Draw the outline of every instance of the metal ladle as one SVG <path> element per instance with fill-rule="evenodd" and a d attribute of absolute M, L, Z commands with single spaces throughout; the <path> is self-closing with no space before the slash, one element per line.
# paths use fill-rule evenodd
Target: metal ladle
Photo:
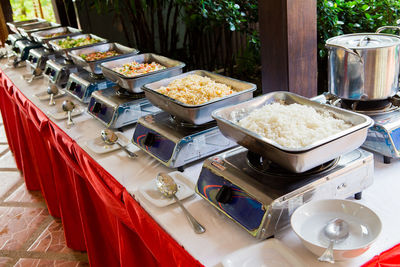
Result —
<path fill-rule="evenodd" d="M 129 156 L 130 157 L 137 157 L 137 154 L 134 153 L 128 150 L 126 147 L 119 143 L 118 138 L 118 137 L 113 131 L 109 129 L 106 129 L 101 131 L 101 136 L 103 140 L 106 144 L 111 145 L 116 144 L 126 152 Z"/>
<path fill-rule="evenodd" d="M 205 232 L 206 231 L 204 227 L 191 215 L 183 205 L 180 200 L 176 197 L 176 193 L 178 190 L 177 186 L 175 182 L 171 176 L 165 173 L 158 173 L 156 182 L 158 190 L 164 195 L 170 198 L 173 197 L 174 199 L 179 205 L 182 209 L 193 229 L 195 233 L 200 234 Z"/>
<path fill-rule="evenodd" d="M 68 116 L 67 125 L 68 126 L 70 126 L 74 124 L 72 120 L 72 111 L 74 110 L 75 106 L 75 105 L 72 101 L 68 100 L 65 100 L 62 105 L 63 112 L 64 111 L 66 111 Z"/>
<path fill-rule="evenodd" d="M 49 105 L 52 106 L 50 105 L 55 105 L 54 97 L 58 92 L 59 91 L 56 85 L 52 84 L 49 84 L 49 87 L 47 88 L 47 92 L 50 96 Z"/>
<path fill-rule="evenodd" d="M 334 244 L 342 241 L 346 239 L 349 235 L 349 226 L 347 222 L 341 219 L 337 218 L 336 218 L 328 222 L 323 231 L 325 235 L 329 240 L 330 241 L 329 245 L 325 251 L 318 259 L 320 261 L 332 263 L 334 263 L 333 250 L 333 248 Z"/>

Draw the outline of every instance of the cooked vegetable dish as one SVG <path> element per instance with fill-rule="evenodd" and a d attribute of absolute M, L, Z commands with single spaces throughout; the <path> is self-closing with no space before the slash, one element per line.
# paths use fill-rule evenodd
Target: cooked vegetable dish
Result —
<path fill-rule="evenodd" d="M 214 81 L 207 77 L 203 77 L 199 75 L 193 74 L 180 79 L 173 80 L 167 87 L 160 87 L 157 91 L 163 94 L 181 102 L 186 104 L 193 105 L 197 105 L 205 103 L 210 101 L 216 98 L 220 98 L 225 96 L 230 95 L 235 92 L 230 86 L 220 83 Z"/>
<path fill-rule="evenodd" d="M 54 33 L 46 35 L 45 34 L 45 38 L 51 38 L 67 34 L 67 32 L 65 31 L 62 32 Z"/>
<path fill-rule="evenodd" d="M 92 44 L 100 42 L 100 40 L 99 39 L 91 38 L 89 35 L 88 37 L 78 38 L 74 39 L 70 37 L 68 37 L 64 39 L 58 41 L 57 43 L 61 48 L 65 49 L 83 46 Z"/>
<path fill-rule="evenodd" d="M 80 57 L 84 59 L 86 61 L 94 61 L 103 59 L 119 55 L 121 54 L 114 50 L 108 50 L 110 51 L 102 52 L 95 52 L 87 54 L 81 54 Z"/>
<path fill-rule="evenodd" d="M 151 72 L 160 70 L 165 69 L 167 68 L 155 62 L 147 63 L 139 63 L 135 61 L 132 62 L 124 65 L 120 67 L 113 68 L 113 70 L 127 77 L 133 77 Z"/>

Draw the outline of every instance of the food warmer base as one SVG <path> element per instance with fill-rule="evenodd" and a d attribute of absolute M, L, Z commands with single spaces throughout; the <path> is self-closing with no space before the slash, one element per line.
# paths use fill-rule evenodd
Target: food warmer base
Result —
<path fill-rule="evenodd" d="M 117 86 L 93 92 L 90 98 L 88 106 L 88 113 L 107 127 L 117 129 L 136 123 L 140 117 L 150 114 L 158 113 L 161 110 L 154 106 L 144 97 L 144 93 L 131 93 Z"/>
<path fill-rule="evenodd" d="M 357 149 L 321 166 L 322 170 L 318 167 L 302 174 L 289 172 L 267 161 L 262 164 L 259 156 L 242 147 L 238 147 L 225 152 L 208 158 L 204 163 L 195 189 L 197 193 L 228 217 L 237 223 L 250 234 L 259 239 L 264 239 L 272 236 L 284 229 L 289 225 L 290 216 L 296 208 L 307 202 L 320 199 L 335 198 L 343 199 L 353 196 L 357 199 L 361 199 L 361 192 L 373 183 L 373 176 L 374 166 L 372 153 L 361 149 Z"/>
<path fill-rule="evenodd" d="M 154 115 L 150 115 L 140 118 L 137 124 L 132 140 L 132 142 L 144 151 L 158 160 L 167 167 L 183 169 L 184 165 L 236 146 L 237 144 L 223 136 L 216 124 L 215 120 L 201 125 L 195 125 L 173 119 L 169 113 L 165 112 L 161 112 Z"/>
<path fill-rule="evenodd" d="M 49 83 L 52 84 L 56 85 L 59 89 L 65 89 L 70 74 L 73 73 L 80 71 L 80 68 L 76 65 L 73 64 L 66 60 L 62 57 L 57 57 L 53 60 L 47 60 L 44 72 L 44 76 L 48 79 Z"/>
<path fill-rule="evenodd" d="M 381 109 L 368 111 L 354 111 L 356 112 L 360 112 L 368 116 L 374 120 L 374 125 L 368 129 L 368 132 L 366 140 L 362 146 L 364 148 L 382 155 L 385 163 L 390 163 L 392 158 L 396 159 L 400 159 L 400 108 L 390 103 L 389 106 Z M 322 103 L 332 104 L 329 100 L 328 102 L 326 95 L 319 95 L 312 100 Z"/>
<path fill-rule="evenodd" d="M 9 34 L 6 41 L 5 40 L 5 45 L 7 53 L 7 57 L 16 56 L 17 56 L 16 51 L 16 42 L 20 40 L 26 40 L 26 38 L 21 36 L 22 35 L 16 34 Z"/>
<path fill-rule="evenodd" d="M 104 78 L 104 76 L 93 75 L 93 74 L 85 70 L 70 74 L 66 87 L 66 91 L 81 102 L 88 103 L 93 92 L 110 88 L 116 85 L 115 83 Z"/>
<path fill-rule="evenodd" d="M 58 57 L 62 57 L 59 54 L 53 51 L 47 49 L 43 47 L 32 49 L 29 52 L 28 59 L 27 57 L 26 63 L 27 71 L 32 74 L 36 76 L 37 76 L 41 75 L 44 70 L 45 69 L 47 60 L 54 60 Z"/>
<path fill-rule="evenodd" d="M 15 68 L 24 65 L 20 63 L 25 63 L 25 60 L 27 60 L 30 50 L 33 49 L 37 48 L 42 47 L 41 44 L 37 43 L 27 40 L 19 40 L 15 42 L 15 44 L 13 50 L 16 54 L 17 55 L 13 62 L 13 65 Z"/>

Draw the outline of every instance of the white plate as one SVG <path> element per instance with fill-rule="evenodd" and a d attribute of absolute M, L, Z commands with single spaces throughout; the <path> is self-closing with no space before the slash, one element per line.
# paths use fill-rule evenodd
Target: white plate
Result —
<path fill-rule="evenodd" d="M 158 191 L 156 184 L 156 180 L 155 178 L 150 181 L 146 183 L 139 188 L 139 191 L 144 198 L 154 205 L 158 207 L 164 207 L 176 202 L 173 198 L 168 198 Z M 178 199 L 182 200 L 194 194 L 194 189 L 195 185 L 186 177 L 179 171 L 175 171 L 168 174 L 174 179 L 178 187 L 176 195 Z"/>
<path fill-rule="evenodd" d="M 86 145 L 89 149 L 95 153 L 100 154 L 111 152 L 120 149 L 120 148 L 117 144 L 109 145 L 105 144 L 105 143 L 100 136 L 99 137 L 86 141 Z M 122 134 L 121 132 L 115 132 L 115 133 L 118 137 L 118 141 L 122 144 L 120 145 L 127 146 L 129 143 L 129 139 Z"/>
<path fill-rule="evenodd" d="M 306 266 L 298 256 L 290 249 L 277 239 L 271 238 L 270 239 L 248 247 L 243 248 L 232 253 L 227 256 L 223 259 L 222 264 L 225 267 L 293 267 L 291 266 L 305 267 Z"/>
<path fill-rule="evenodd" d="M 53 119 L 58 120 L 63 120 L 68 118 L 68 116 L 67 112 L 63 111 L 58 112 L 54 113 L 55 112 L 47 111 L 48 115 L 52 117 Z M 77 116 L 81 114 L 85 111 L 85 108 L 78 106 L 76 106 L 74 110 L 73 110 L 71 115 L 72 117 Z"/>
<path fill-rule="evenodd" d="M 41 92 L 33 95 L 36 97 L 40 100 L 43 101 L 48 100 L 50 99 L 50 95 L 46 92 L 48 91 L 43 91 L 45 92 Z M 63 91 L 59 90 L 57 94 L 53 97 L 54 99 L 57 98 L 61 97 L 61 96 L 65 95 L 65 91 Z"/>

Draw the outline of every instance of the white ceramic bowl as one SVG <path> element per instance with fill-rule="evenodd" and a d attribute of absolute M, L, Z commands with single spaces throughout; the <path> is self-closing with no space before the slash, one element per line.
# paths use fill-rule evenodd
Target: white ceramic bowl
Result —
<path fill-rule="evenodd" d="M 382 224 L 378 216 L 370 209 L 354 201 L 334 199 L 311 201 L 296 209 L 291 218 L 291 225 L 294 231 L 302 241 L 305 246 L 318 257 L 322 255 L 329 243 L 322 230 L 328 222 L 335 218 L 340 218 L 346 221 L 349 225 L 349 237 L 345 240 L 334 245 L 334 256 L 335 260 L 344 260 L 356 257 L 362 254 L 369 249 L 370 245 L 374 242 L 381 232 Z"/>

